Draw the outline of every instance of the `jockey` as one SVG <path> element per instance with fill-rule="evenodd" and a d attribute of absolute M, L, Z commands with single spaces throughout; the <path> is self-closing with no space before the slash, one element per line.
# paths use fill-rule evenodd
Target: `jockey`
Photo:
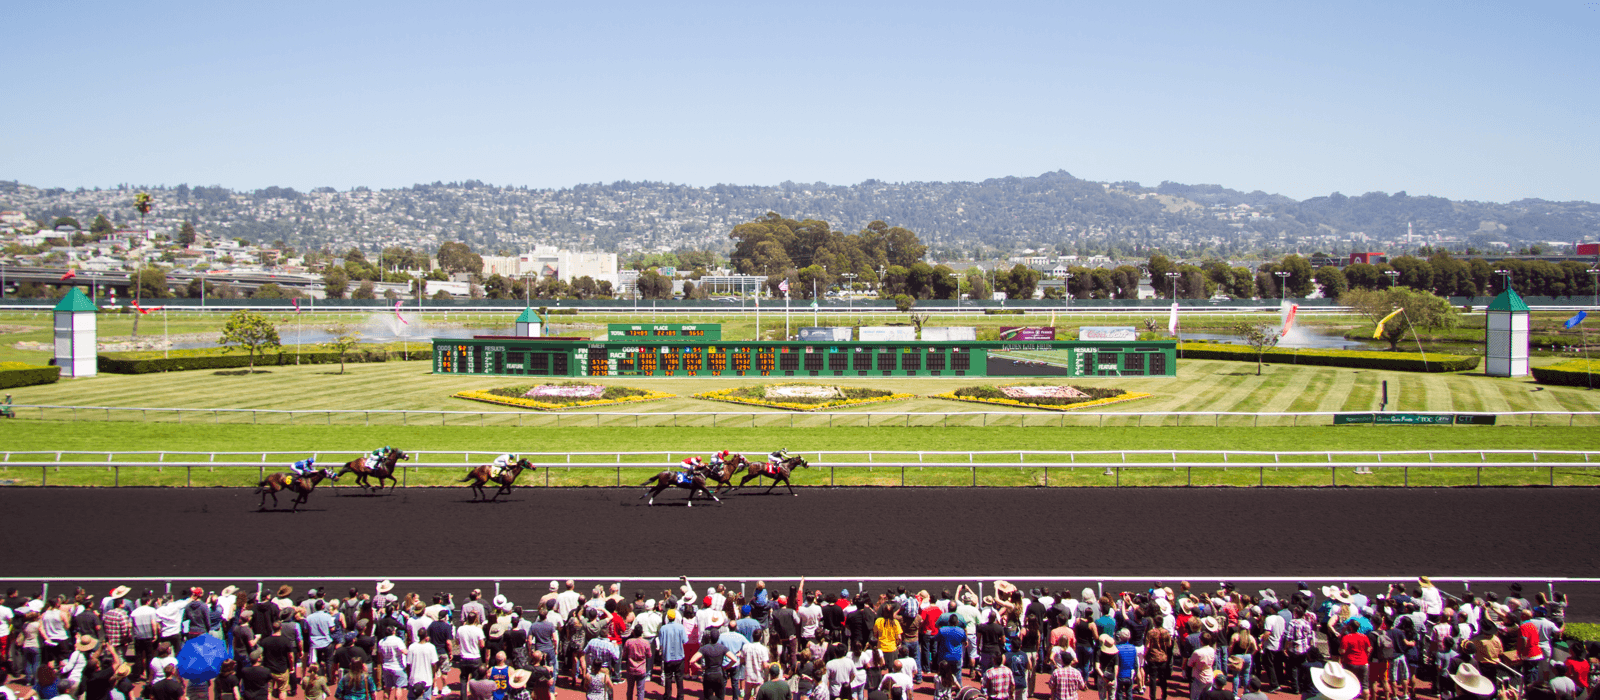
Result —
<path fill-rule="evenodd" d="M 699 469 L 705 466 L 704 462 L 697 456 L 693 456 L 683 460 L 679 478 L 680 483 L 684 483 L 691 479 Z"/>
<path fill-rule="evenodd" d="M 315 470 L 314 466 L 315 462 L 315 458 L 309 458 L 292 463 L 290 468 L 292 473 L 295 477 L 302 477 L 309 474 Z"/>
<path fill-rule="evenodd" d="M 725 463 L 731 452 L 727 450 L 723 450 L 713 454 L 709 463 L 709 466 L 713 469 L 721 468 Z"/>
<path fill-rule="evenodd" d="M 516 464 L 518 460 L 517 456 L 512 453 L 505 453 L 496 457 L 491 463 L 490 476 L 493 477 L 497 476 L 504 470 Z"/>
<path fill-rule="evenodd" d="M 366 457 L 366 468 L 370 470 L 381 464 L 385 457 L 389 454 L 392 449 L 389 445 L 380 449 L 376 449 Z"/>
<path fill-rule="evenodd" d="M 768 455 L 771 466 L 776 467 L 780 465 L 789 458 L 786 449 L 781 448 L 772 452 Z"/>

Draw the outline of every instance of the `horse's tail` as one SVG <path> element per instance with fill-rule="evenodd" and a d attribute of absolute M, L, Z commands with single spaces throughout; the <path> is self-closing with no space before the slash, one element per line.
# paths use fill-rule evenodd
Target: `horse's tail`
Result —
<path fill-rule="evenodd" d="M 475 480 L 475 476 L 477 472 L 476 468 L 475 470 L 470 471 L 467 476 L 459 480 L 458 483 L 466 482 Z"/>
<path fill-rule="evenodd" d="M 660 474 L 649 478 L 644 482 L 640 483 L 639 486 L 646 486 L 651 484 L 654 482 L 658 482 L 660 478 Z"/>

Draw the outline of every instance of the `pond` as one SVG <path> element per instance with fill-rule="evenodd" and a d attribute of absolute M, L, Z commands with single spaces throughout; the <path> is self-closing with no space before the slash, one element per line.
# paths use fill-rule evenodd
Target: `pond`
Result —
<path fill-rule="evenodd" d="M 1278 348 L 1367 350 L 1372 349 L 1387 349 L 1387 343 L 1356 341 L 1348 340 L 1338 334 L 1332 334 L 1300 327 L 1295 327 L 1279 341 Z M 1184 340 L 1203 340 L 1241 344 L 1246 343 L 1241 335 L 1221 333 L 1185 332 L 1181 334 Z"/>

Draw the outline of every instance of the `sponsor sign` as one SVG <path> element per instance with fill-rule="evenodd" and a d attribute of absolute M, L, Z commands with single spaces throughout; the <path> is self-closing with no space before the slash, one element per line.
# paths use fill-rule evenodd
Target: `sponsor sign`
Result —
<path fill-rule="evenodd" d="M 859 341 L 864 342 L 916 341 L 916 330 L 914 326 L 892 326 L 874 327 L 864 326 L 859 328 Z"/>
<path fill-rule="evenodd" d="M 1084 341 L 1138 341 L 1138 334 L 1134 327 L 1080 327 L 1077 340 Z"/>
<path fill-rule="evenodd" d="M 922 332 L 922 340 L 943 342 L 956 341 L 976 341 L 976 327 L 923 327 Z"/>
<path fill-rule="evenodd" d="M 803 342 L 848 342 L 852 340 L 852 327 L 801 327 L 799 331 L 799 340 Z"/>
<path fill-rule="evenodd" d="M 999 333 L 999 341 L 1052 341 L 1056 339 L 1056 329 L 1052 327 L 1007 327 L 1001 326 Z"/>
<path fill-rule="evenodd" d="M 1495 425 L 1496 416 L 1492 414 L 1430 414 L 1408 413 L 1357 413 L 1353 414 L 1335 414 L 1334 425 L 1360 424 L 1419 424 L 1442 425 L 1462 424 L 1479 425 Z"/>

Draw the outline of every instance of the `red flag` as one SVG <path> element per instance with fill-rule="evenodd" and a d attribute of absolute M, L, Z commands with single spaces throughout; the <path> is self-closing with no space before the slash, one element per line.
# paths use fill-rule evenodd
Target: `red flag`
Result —
<path fill-rule="evenodd" d="M 292 299 L 294 310 L 298 313 L 300 310 L 300 305 L 297 297 Z"/>
<path fill-rule="evenodd" d="M 154 311 L 158 311 L 163 310 L 164 307 L 159 307 L 145 308 L 140 306 L 137 301 L 130 302 L 135 310 L 136 309 L 140 314 L 148 314 Z"/>
<path fill-rule="evenodd" d="M 65 274 L 60 277 L 60 281 L 65 281 L 74 278 L 76 275 L 76 271 L 70 268 Z"/>

